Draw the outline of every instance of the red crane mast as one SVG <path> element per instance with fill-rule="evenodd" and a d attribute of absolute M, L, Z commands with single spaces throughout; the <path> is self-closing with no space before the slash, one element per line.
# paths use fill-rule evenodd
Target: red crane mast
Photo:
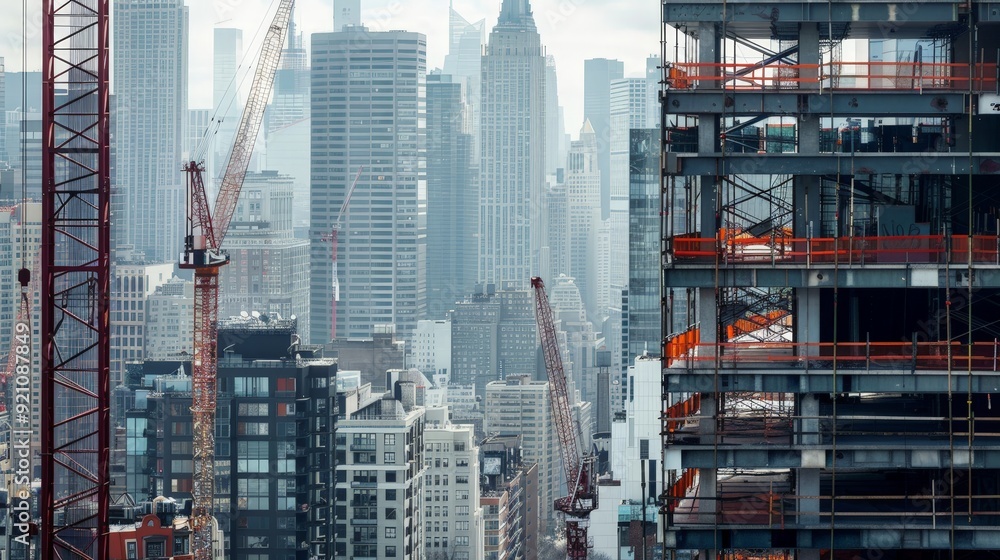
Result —
<path fill-rule="evenodd" d="M 210 213 L 202 176 L 205 167 L 193 161 L 185 165 L 187 177 L 187 216 L 185 246 L 179 267 L 194 270 L 194 313 L 192 387 L 192 407 L 194 468 L 192 490 L 192 550 L 195 560 L 213 560 L 214 438 L 214 430 L 217 399 L 217 349 L 219 270 L 229 262 L 229 256 L 221 248 L 235 210 L 272 87 L 288 27 L 293 0 L 282 0 L 265 35 L 246 106 L 236 132 L 234 143 L 214 208 Z"/>
<path fill-rule="evenodd" d="M 335 221 L 332 226 L 330 235 L 320 238 L 324 241 L 330 241 L 331 245 L 332 277 L 332 283 L 331 326 L 329 338 L 332 340 L 337 338 L 337 308 L 340 297 L 340 291 L 338 271 L 338 258 L 339 236 L 343 216 L 350 202 L 351 198 L 364 167 L 360 166 L 356 175 L 346 194 Z"/>
<path fill-rule="evenodd" d="M 597 506 L 595 459 L 592 455 L 582 453 L 577 436 L 577 426 L 573 420 L 566 378 L 551 310 L 541 277 L 532 277 L 531 283 L 535 291 L 535 313 L 549 384 L 549 400 L 558 435 L 564 472 L 570 495 L 556 499 L 555 508 L 566 514 L 567 557 L 571 559 L 587 558 L 589 545 L 587 534 L 589 523 L 589 515 Z"/>
<path fill-rule="evenodd" d="M 75 560 L 108 558 L 110 487 L 109 460 L 110 426 L 110 181 L 109 60 L 110 0 L 42 1 L 42 249 L 40 286 L 41 484 L 39 500 L 41 545 L 37 558 Z M 17 492 L 11 514 L 27 501 L 27 511 L 19 511 L 10 545 L 16 547 L 30 522 L 31 497 Z M 31 428 L 11 439 L 28 450 L 35 435 Z M 30 415 L 15 414 L 15 423 L 30 424 Z M 26 268 L 19 279 L 22 286 L 28 283 Z"/>

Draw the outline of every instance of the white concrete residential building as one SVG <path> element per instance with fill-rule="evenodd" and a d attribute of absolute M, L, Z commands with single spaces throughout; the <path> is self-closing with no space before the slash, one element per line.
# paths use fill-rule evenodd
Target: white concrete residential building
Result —
<path fill-rule="evenodd" d="M 426 408 L 424 439 L 424 546 L 426 559 L 483 560 L 484 549 L 483 536 L 484 527 L 480 501 L 479 468 L 479 449 L 475 442 L 473 425 L 453 424 L 448 420 L 449 407 Z"/>
<path fill-rule="evenodd" d="M 439 376 L 444 376 L 445 383 L 449 382 L 451 377 L 452 343 L 452 325 L 450 320 L 420 320 L 412 337 L 411 345 L 412 349 L 409 364 L 419 370 L 437 385 Z"/>
<path fill-rule="evenodd" d="M 424 460 L 425 408 L 414 406 L 416 389 L 412 382 L 401 382 L 402 401 L 391 398 L 389 394 L 369 401 L 337 423 L 336 441 L 338 458 L 336 468 L 337 494 L 334 505 L 344 515 L 337 515 L 335 530 L 335 557 L 352 558 L 420 560 L 424 558 Z"/>

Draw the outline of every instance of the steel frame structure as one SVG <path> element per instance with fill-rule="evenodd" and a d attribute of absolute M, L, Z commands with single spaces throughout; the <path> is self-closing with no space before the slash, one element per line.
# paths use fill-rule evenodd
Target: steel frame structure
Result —
<path fill-rule="evenodd" d="M 110 237 L 109 0 L 46 0 L 43 9 L 43 192 L 41 342 L 41 523 L 41 559 L 99 559 L 108 557 L 110 401 L 109 372 Z"/>

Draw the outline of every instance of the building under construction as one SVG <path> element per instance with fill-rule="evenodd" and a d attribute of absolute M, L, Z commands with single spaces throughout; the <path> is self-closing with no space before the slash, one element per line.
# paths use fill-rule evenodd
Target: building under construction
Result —
<path fill-rule="evenodd" d="M 667 336 L 663 350 L 665 484 L 661 498 L 666 551 L 675 558 L 785 558 L 816 559 L 891 558 L 996 558 L 1000 549 L 1000 400 L 994 413 L 991 394 L 999 390 L 1000 320 L 1000 99 L 999 95 L 1000 2 L 931 0 L 907 3 L 774 0 L 736 3 L 682 0 L 663 3 L 663 70 L 663 263 L 664 325 L 673 325 L 674 302 L 686 302 L 688 330 Z"/>

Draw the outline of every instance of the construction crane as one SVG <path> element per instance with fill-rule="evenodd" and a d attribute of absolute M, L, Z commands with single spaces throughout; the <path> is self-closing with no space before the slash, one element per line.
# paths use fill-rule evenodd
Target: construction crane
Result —
<path fill-rule="evenodd" d="M 355 188 L 363 170 L 361 165 L 352 183 L 346 193 L 344 199 L 337 216 L 333 224 L 330 235 L 320 238 L 324 241 L 330 241 L 331 245 L 332 275 L 332 298 L 330 340 L 337 338 L 337 305 L 339 301 L 340 291 L 338 272 L 338 255 L 339 233 L 343 216 L 348 206 Z"/>
<path fill-rule="evenodd" d="M 210 213 L 202 176 L 204 166 L 194 161 L 186 164 L 187 211 L 186 234 L 179 267 L 194 270 L 194 316 L 192 382 L 193 457 L 194 467 L 192 490 L 192 550 L 195 560 L 213 560 L 214 434 L 216 403 L 217 345 L 219 272 L 229 261 L 229 256 L 221 248 L 232 219 L 271 91 L 288 27 L 293 0 L 282 0 L 265 35 L 247 102 L 237 129 L 231 153 L 214 207 Z"/>
<path fill-rule="evenodd" d="M 596 485 L 596 458 L 590 454 L 583 454 L 578 441 L 576 424 L 572 416 L 566 379 L 552 313 L 542 279 L 534 276 L 530 282 L 535 291 L 535 316 L 540 338 L 549 384 L 549 400 L 559 439 L 563 466 L 569 495 L 555 500 L 556 509 L 566 514 L 567 559 L 587 558 L 589 545 L 587 534 L 589 525 L 589 515 L 597 507 L 598 497 Z"/>

